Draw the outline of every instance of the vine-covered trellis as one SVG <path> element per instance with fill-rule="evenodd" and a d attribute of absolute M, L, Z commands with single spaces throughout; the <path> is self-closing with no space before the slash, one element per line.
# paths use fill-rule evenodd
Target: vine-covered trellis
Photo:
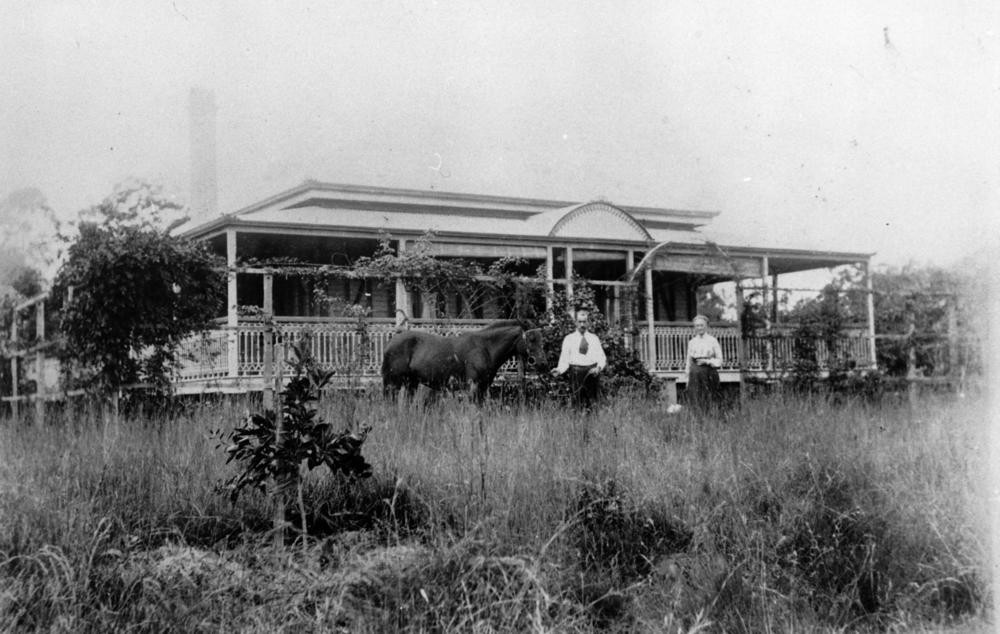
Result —
<path fill-rule="evenodd" d="M 309 293 L 314 305 L 325 307 L 325 314 L 336 318 L 341 327 L 350 322 L 355 344 L 342 351 L 346 375 L 357 376 L 364 367 L 371 368 L 369 339 L 377 326 L 384 337 L 384 325 L 372 317 L 372 310 L 358 291 L 349 299 L 328 292 L 339 281 L 363 281 L 371 286 L 365 288 L 402 291 L 425 304 L 412 312 L 402 309 L 396 311 L 396 330 L 417 326 L 445 333 L 460 332 L 456 328 L 474 328 L 486 313 L 489 319 L 513 319 L 544 329 L 550 365 L 555 366 L 562 337 L 574 328 L 572 314 L 578 307 L 592 311 L 594 329 L 606 343 L 612 374 L 628 384 L 637 380 L 647 388 L 652 385 L 652 378 L 634 350 L 634 320 L 630 309 L 617 323 L 611 323 L 599 309 L 594 288 L 585 280 L 575 276 L 570 285 L 560 286 L 547 279 L 544 267 L 530 272 L 524 259 L 507 257 L 486 264 L 459 258 L 445 258 L 434 255 L 429 234 L 402 252 L 395 250 L 388 237 L 382 238 L 375 254 L 359 258 L 350 265 L 312 265 L 286 259 L 244 261 L 228 272 L 261 274 L 269 278 L 296 278 Z M 275 329 L 273 307 L 239 306 L 240 319 L 265 325 L 269 332 L 288 331 L 287 325 Z M 618 297 L 628 306 L 634 305 L 635 288 L 625 283 L 618 291 Z M 301 339 L 316 335 L 305 325 L 292 335 Z M 265 357 L 270 358 L 272 349 L 269 335 L 264 335 Z M 426 302 L 433 302 L 433 309 L 426 309 Z"/>
<path fill-rule="evenodd" d="M 347 265 L 314 265 L 287 258 L 243 261 L 233 272 L 266 274 L 281 278 L 296 278 L 304 285 L 314 306 L 320 306 L 330 316 L 355 318 L 371 312 L 365 300 L 373 288 L 391 289 L 398 284 L 413 298 L 416 310 L 396 306 L 397 319 L 407 322 L 424 316 L 440 321 L 463 319 L 482 319 L 486 313 L 493 317 L 529 320 L 539 319 L 545 311 L 544 273 L 537 271 L 526 272 L 527 260 L 514 257 L 503 257 L 486 265 L 467 259 L 434 256 L 432 245 L 433 234 L 427 234 L 404 251 L 395 250 L 388 236 L 383 236 L 375 253 Z M 332 290 L 337 281 L 358 281 L 349 295 Z M 261 307 L 240 306 L 241 313 L 252 317 Z"/>

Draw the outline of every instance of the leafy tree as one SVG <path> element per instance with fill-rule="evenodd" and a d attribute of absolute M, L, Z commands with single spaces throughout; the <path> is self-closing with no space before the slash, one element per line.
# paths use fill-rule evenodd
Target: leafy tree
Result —
<path fill-rule="evenodd" d="M 904 334 L 912 332 L 909 338 L 880 339 L 877 343 L 878 364 L 890 374 L 901 375 L 906 373 L 910 345 L 915 347 L 917 367 L 929 374 L 948 371 L 949 311 L 953 310 L 959 336 L 957 353 L 959 363 L 974 372 L 982 370 L 979 351 L 985 330 L 980 302 L 986 296 L 983 285 L 987 278 L 984 258 L 971 257 L 959 266 L 950 269 L 932 266 L 920 266 L 912 263 L 899 267 L 882 267 L 873 273 L 874 304 L 877 333 Z"/>
<path fill-rule="evenodd" d="M 797 325 L 792 334 L 794 355 L 792 367 L 792 381 L 797 388 L 812 389 L 819 379 L 821 367 L 819 353 L 819 343 L 824 342 L 828 353 L 827 368 L 833 376 L 838 376 L 847 370 L 851 362 L 840 354 L 840 344 L 844 329 L 849 321 L 850 310 L 848 301 L 837 284 L 831 283 L 824 287 L 817 298 L 801 301 L 792 312 Z"/>
<path fill-rule="evenodd" d="M 59 230 L 60 223 L 42 192 L 35 188 L 26 188 L 12 191 L 0 201 L 0 277 L 8 286 L 16 271 L 28 269 L 37 270 L 47 276 L 52 275 L 57 257 L 58 243 L 53 239 Z"/>
<path fill-rule="evenodd" d="M 165 386 L 181 342 L 190 333 L 207 328 L 224 305 L 224 280 L 217 270 L 220 264 L 203 245 L 169 235 L 168 231 L 157 229 L 153 220 L 127 210 L 131 199 L 124 190 L 117 190 L 114 194 L 89 212 L 90 216 L 105 219 L 102 223 L 82 222 L 57 275 L 53 290 L 55 303 L 61 306 L 62 357 L 85 384 L 103 389 L 113 389 L 138 380 Z M 138 196 L 139 200 L 150 201 L 148 197 Z"/>
<path fill-rule="evenodd" d="M 985 329 L 984 315 L 980 309 L 981 299 L 986 296 L 987 265 L 985 253 L 973 255 L 952 268 L 911 263 L 903 266 L 881 266 L 872 271 L 872 286 L 874 293 L 875 329 L 877 333 L 898 336 L 877 339 L 877 360 L 880 369 L 891 375 L 906 375 L 910 348 L 914 347 L 917 368 L 929 374 L 949 371 L 949 315 L 951 311 L 957 330 L 957 355 L 959 364 L 971 372 L 982 371 L 980 350 Z M 801 301 L 787 313 L 785 319 L 801 325 L 795 336 L 825 339 L 832 353 L 836 351 L 836 334 L 848 325 L 867 322 L 867 293 L 857 291 L 864 288 L 861 271 L 845 267 L 818 297 Z"/>
<path fill-rule="evenodd" d="M 42 292 L 44 284 L 42 274 L 38 269 L 28 266 L 20 266 L 8 272 L 7 279 L 9 285 L 16 294 L 23 298 L 29 298 L 37 295 Z"/>
<path fill-rule="evenodd" d="M 80 211 L 76 222 L 60 225 L 60 236 L 65 241 L 71 241 L 73 229 L 88 224 L 94 224 L 115 229 L 130 227 L 146 230 L 168 231 L 188 219 L 182 206 L 164 193 L 161 187 L 141 179 L 130 179 L 116 185 L 112 193 L 98 204 Z"/>
<path fill-rule="evenodd" d="M 741 332 L 744 337 L 750 337 L 757 336 L 766 325 L 767 321 L 766 315 L 767 307 L 763 294 L 755 291 L 744 296 L 742 312 L 739 317 Z"/>

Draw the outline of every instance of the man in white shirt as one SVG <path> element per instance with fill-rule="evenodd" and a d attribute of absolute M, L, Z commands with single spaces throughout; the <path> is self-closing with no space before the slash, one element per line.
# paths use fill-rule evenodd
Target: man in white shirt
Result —
<path fill-rule="evenodd" d="M 557 367 L 550 372 L 555 377 L 568 372 L 574 406 L 589 408 L 598 396 L 599 384 L 599 374 L 606 366 L 607 360 L 599 338 L 589 331 L 589 313 L 585 310 L 578 310 L 575 316 L 576 330 L 567 335 L 563 340 L 560 357 Z"/>

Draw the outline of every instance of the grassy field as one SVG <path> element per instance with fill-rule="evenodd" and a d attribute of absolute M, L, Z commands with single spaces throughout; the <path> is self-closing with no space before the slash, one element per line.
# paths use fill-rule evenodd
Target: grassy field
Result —
<path fill-rule="evenodd" d="M 194 403 L 170 416 L 126 416 L 115 426 L 90 413 L 62 413 L 43 427 L 0 423 L 0 631 L 316 631 L 640 631 L 659 632 L 906 631 L 989 631 L 987 433 L 981 401 L 930 399 L 920 407 L 767 395 L 713 416 L 667 415 L 661 403 L 623 396 L 585 417 L 552 403 L 523 408 L 492 403 L 480 410 L 461 400 L 406 407 L 365 396 L 326 395 L 318 407 L 333 426 L 372 425 L 364 452 L 375 476 L 357 484 L 316 471 L 307 480 L 309 538 L 274 548 L 267 500 L 253 493 L 233 505 L 217 486 L 233 472 L 211 431 L 240 423 L 246 403 Z"/>

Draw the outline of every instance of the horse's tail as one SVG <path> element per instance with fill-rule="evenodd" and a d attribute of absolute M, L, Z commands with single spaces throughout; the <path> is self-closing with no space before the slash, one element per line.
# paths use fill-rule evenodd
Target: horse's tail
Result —
<path fill-rule="evenodd" d="M 389 376 L 391 371 L 393 351 L 393 342 L 391 339 L 387 345 L 384 352 L 381 367 L 381 373 L 384 383 Z"/>
<path fill-rule="evenodd" d="M 398 375 L 402 371 L 409 366 L 409 360 L 412 355 L 413 341 L 413 336 L 405 331 L 397 331 L 397 333 L 389 340 L 384 349 L 381 369 L 383 380 L 394 375 Z"/>
<path fill-rule="evenodd" d="M 381 375 L 384 390 L 390 391 L 407 385 L 410 380 L 411 369 L 410 364 L 414 346 L 417 342 L 413 333 L 398 333 L 389 341 L 384 350 L 381 368 Z"/>

